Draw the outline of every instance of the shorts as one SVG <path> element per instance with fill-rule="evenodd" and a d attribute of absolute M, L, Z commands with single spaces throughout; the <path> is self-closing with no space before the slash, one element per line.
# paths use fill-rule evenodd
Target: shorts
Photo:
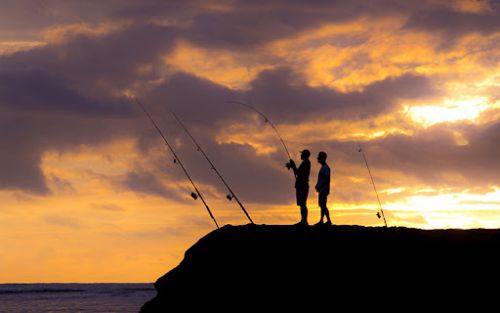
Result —
<path fill-rule="evenodd" d="M 319 207 L 326 207 L 327 203 L 327 199 L 328 195 L 327 193 L 319 193 L 318 196 L 318 203 Z"/>
<path fill-rule="evenodd" d="M 297 205 L 302 206 L 306 206 L 308 196 L 309 188 L 307 187 L 299 187 L 301 188 L 296 188 L 296 199 Z"/>

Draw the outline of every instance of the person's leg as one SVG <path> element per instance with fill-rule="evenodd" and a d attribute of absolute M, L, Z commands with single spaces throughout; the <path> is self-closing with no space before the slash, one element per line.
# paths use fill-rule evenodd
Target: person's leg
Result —
<path fill-rule="evenodd" d="M 322 204 L 321 209 L 322 219 L 324 215 L 325 217 L 326 215 L 327 223 L 327 224 L 331 224 L 331 221 L 328 208 L 327 207 L 327 196 L 329 195 L 322 195 L 322 199 L 321 204 Z"/>
<path fill-rule="evenodd" d="M 300 205 L 301 215 L 301 222 L 307 224 L 308 211 L 307 207 L 305 203 L 302 203 L 301 207 Z"/>
<path fill-rule="evenodd" d="M 300 208 L 301 219 L 299 223 L 297 224 L 307 224 L 307 218 L 308 212 L 306 204 L 307 202 L 307 198 L 308 190 L 304 188 L 297 188 L 296 191 L 297 204 Z"/>
<path fill-rule="evenodd" d="M 320 219 L 319 224 L 322 224 L 324 219 L 324 198 L 323 194 L 319 193 L 318 196 L 318 205 L 320 208 Z"/>
<path fill-rule="evenodd" d="M 331 224 L 331 221 L 328 208 L 326 207 L 328 206 L 324 206 L 324 208 L 322 208 L 322 209 L 324 213 L 323 213 L 326 217 L 326 221 L 327 219 L 326 223 L 328 224 Z"/>
<path fill-rule="evenodd" d="M 297 188 L 296 191 L 296 204 L 300 207 L 301 217 L 302 215 L 302 211 L 301 198 L 300 189 Z M 298 223 L 296 224 L 300 224 L 300 223 L 302 220 Z"/>
<path fill-rule="evenodd" d="M 307 225 L 308 223 L 307 218 L 308 220 L 308 216 L 307 201 L 309 188 L 308 187 L 304 187 L 303 192 L 303 202 L 301 208 L 301 212 L 302 222 Z"/>

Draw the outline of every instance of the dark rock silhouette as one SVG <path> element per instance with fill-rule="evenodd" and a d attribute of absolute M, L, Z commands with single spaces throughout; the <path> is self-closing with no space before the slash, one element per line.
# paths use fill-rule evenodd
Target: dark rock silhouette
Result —
<path fill-rule="evenodd" d="M 265 311 L 274 310 L 279 312 L 307 307 L 306 313 L 341 307 L 346 307 L 353 311 L 360 309 L 397 309 L 396 303 L 404 304 L 400 311 L 440 306 L 449 308 L 466 303 L 485 304 L 496 289 L 490 283 L 497 285 L 500 261 L 497 251 L 500 246 L 500 230 L 421 230 L 417 229 L 350 226 L 325 226 L 311 227 L 254 225 L 236 226 L 228 225 L 207 235 L 186 251 L 184 260 L 175 268 L 156 281 L 155 286 L 158 292 L 157 296 L 142 307 L 141 313 L 158 312 L 189 312 L 193 309 L 203 308 L 203 312 L 260 310 Z"/>

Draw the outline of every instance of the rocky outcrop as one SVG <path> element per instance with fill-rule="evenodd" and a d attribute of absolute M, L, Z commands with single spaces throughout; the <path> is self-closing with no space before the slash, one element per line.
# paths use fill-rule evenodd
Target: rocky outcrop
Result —
<path fill-rule="evenodd" d="M 230 311 L 238 312 L 250 310 L 269 311 L 297 310 L 301 308 L 308 308 L 306 312 L 321 311 L 335 307 L 346 307 L 352 310 L 371 308 L 383 309 L 404 302 L 403 311 L 420 306 L 444 304 L 452 300 L 455 305 L 457 300 L 471 301 L 486 295 L 491 289 L 488 285 L 489 280 L 496 284 L 500 263 L 497 251 L 500 247 L 500 230 L 421 230 L 417 229 L 347 226 L 325 226 L 313 227 L 252 225 L 238 226 L 228 225 L 207 235 L 186 251 L 184 259 L 178 266 L 157 280 L 155 287 L 158 292 L 157 296 L 143 306 L 141 313 L 160 312 L 179 312 L 202 308 L 205 312 Z"/>

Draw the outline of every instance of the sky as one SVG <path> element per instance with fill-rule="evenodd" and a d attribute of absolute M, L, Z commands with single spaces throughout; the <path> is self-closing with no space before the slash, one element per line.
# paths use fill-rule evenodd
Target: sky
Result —
<path fill-rule="evenodd" d="M 463 0 L 373 1 L 350 0 L 232 1 L 150 1 L 0 0 L 0 269 L 0 283 L 25 282 L 152 282 L 182 261 L 184 251 L 215 227 L 201 201 L 190 198 L 193 189 L 154 128 L 133 99 L 140 99 L 157 122 L 202 193 L 219 224 L 243 225 L 249 222 L 236 202 L 226 200 L 226 189 L 168 111 L 172 110 L 180 117 L 234 191 L 256 224 L 295 224 L 301 217 L 295 202 L 294 178 L 284 165 L 289 159 L 276 133 L 260 115 L 237 102 L 247 103 L 264 113 L 277 128 L 293 158 L 299 163 L 300 150 L 307 148 L 313 153 L 310 186 L 314 186 L 319 168 L 316 158 L 318 151 L 326 151 L 332 172 L 332 191 L 327 202 L 335 225 L 384 226 L 377 216 L 378 202 L 359 146 L 366 155 L 389 226 L 423 228 L 500 228 L 500 1 Z M 316 192 L 311 188 L 308 204 L 311 225 L 320 218 Z"/>

